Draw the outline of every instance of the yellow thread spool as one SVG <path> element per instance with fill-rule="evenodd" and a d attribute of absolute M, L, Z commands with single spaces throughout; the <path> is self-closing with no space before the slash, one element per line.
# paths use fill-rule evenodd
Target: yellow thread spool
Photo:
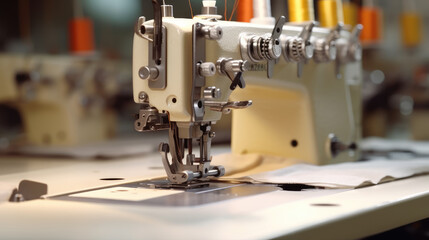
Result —
<path fill-rule="evenodd" d="M 289 22 L 300 23 L 312 21 L 314 21 L 314 10 L 313 1 L 311 0 L 288 0 L 289 16 Z"/>
<path fill-rule="evenodd" d="M 354 3 L 349 1 L 345 1 L 344 3 L 343 1 L 343 9 L 344 23 L 346 28 L 351 29 L 358 24 L 358 6 Z"/>
<path fill-rule="evenodd" d="M 421 40 L 422 40 L 421 25 L 421 19 L 420 17 L 417 13 L 413 12 L 403 12 L 401 15 L 401 28 L 402 42 L 405 47 L 415 47 L 420 44 Z"/>
<path fill-rule="evenodd" d="M 319 0 L 318 3 L 318 10 L 320 26 L 323 27 L 330 28 L 334 27 L 338 24 L 339 20 L 338 21 L 337 5 L 337 1 L 335 0 Z"/>

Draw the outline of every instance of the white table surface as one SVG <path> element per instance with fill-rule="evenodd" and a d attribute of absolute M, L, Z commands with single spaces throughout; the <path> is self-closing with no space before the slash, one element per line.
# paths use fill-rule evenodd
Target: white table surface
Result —
<path fill-rule="evenodd" d="M 53 200 L 37 200 L 19 203 L 8 203 L 4 197 L 0 202 L 0 239 L 177 239 L 262 239 L 280 237 L 295 239 L 353 239 L 374 234 L 429 217 L 429 176 L 425 175 L 355 190 L 313 190 L 296 192 L 288 191 L 279 191 L 192 207 L 161 207 L 118 204 L 102 204 Z M 20 180 L 26 179 L 48 183 L 48 195 L 53 195 L 155 177 L 164 175 L 159 154 L 153 154 L 112 160 L 68 159 L 70 160 L 16 157 L 0 157 L 0 189 L 5 197 L 10 190 L 7 186 L 17 186 Z M 120 177 L 125 179 L 112 182 L 100 180 L 100 178 Z M 215 153 L 228 152 L 229 148 L 214 148 Z"/>

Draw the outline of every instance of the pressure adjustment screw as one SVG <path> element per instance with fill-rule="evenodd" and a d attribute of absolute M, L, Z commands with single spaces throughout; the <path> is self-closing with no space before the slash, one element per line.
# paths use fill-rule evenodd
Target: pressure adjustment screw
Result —
<path fill-rule="evenodd" d="M 214 40 L 218 40 L 222 38 L 223 32 L 222 28 L 219 26 L 203 26 L 202 28 L 201 26 L 201 31 L 206 38 L 209 39 Z"/>
<path fill-rule="evenodd" d="M 199 68 L 199 74 L 204 77 L 209 77 L 215 75 L 216 71 L 216 67 L 214 63 L 210 62 L 206 62 L 199 64 L 198 70 Z"/>
<path fill-rule="evenodd" d="M 220 89 L 213 86 L 209 87 L 208 86 L 205 90 L 204 88 L 204 98 L 209 99 L 216 99 L 220 98 L 221 94 L 221 90 Z"/>
<path fill-rule="evenodd" d="M 156 79 L 158 77 L 159 73 L 158 69 L 155 67 L 151 67 L 145 66 L 140 68 L 138 73 L 140 78 L 143 79 Z"/>

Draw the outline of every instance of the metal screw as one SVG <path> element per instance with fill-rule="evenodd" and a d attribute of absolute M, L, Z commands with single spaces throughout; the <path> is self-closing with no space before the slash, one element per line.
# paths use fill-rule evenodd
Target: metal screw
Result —
<path fill-rule="evenodd" d="M 147 93 L 146 93 L 142 91 L 142 92 L 139 93 L 139 100 L 142 102 L 147 102 L 148 101 L 148 97 Z"/>
<path fill-rule="evenodd" d="M 215 75 L 216 71 L 216 67 L 214 63 L 210 62 L 204 62 L 199 65 L 199 74 L 204 77 L 209 77 Z"/>

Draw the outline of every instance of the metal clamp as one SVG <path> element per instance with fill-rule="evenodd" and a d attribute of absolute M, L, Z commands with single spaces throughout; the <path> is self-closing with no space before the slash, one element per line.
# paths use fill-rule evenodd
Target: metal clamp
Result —
<path fill-rule="evenodd" d="M 252 62 L 259 62 L 265 60 L 267 61 L 267 77 L 270 78 L 272 77 L 273 71 L 274 66 L 280 56 L 282 51 L 279 38 L 282 32 L 283 26 L 286 20 L 284 16 L 281 16 L 277 21 L 272 32 L 270 36 L 257 36 L 252 34 L 250 35 L 243 35 L 240 39 L 241 55 L 244 60 L 248 60 Z"/>
<path fill-rule="evenodd" d="M 245 88 L 245 82 L 242 76 L 243 71 L 247 71 L 250 69 L 250 65 L 249 61 L 245 60 L 234 60 L 231 58 L 221 58 L 217 60 L 216 66 L 217 68 L 219 73 L 228 76 L 228 77 L 232 82 L 229 89 L 233 90 L 235 89 L 237 85 L 241 88 Z"/>
<path fill-rule="evenodd" d="M 314 41 L 314 45 L 315 47 L 314 52 L 314 56 L 313 58 L 315 62 L 320 63 L 332 61 L 336 59 L 337 50 L 336 45 L 336 41 L 339 37 L 340 39 L 340 34 L 343 28 L 343 24 L 342 23 L 338 23 L 338 25 L 332 30 L 331 31 L 326 38 L 320 38 Z"/>
<path fill-rule="evenodd" d="M 316 25 L 313 21 L 303 28 L 299 36 L 295 37 L 288 37 L 283 40 L 283 55 L 285 60 L 291 62 L 298 62 L 298 67 L 297 76 L 301 78 L 303 65 L 308 59 L 310 59 L 313 57 L 314 47 L 310 40 L 313 28 Z"/>
<path fill-rule="evenodd" d="M 336 71 L 337 78 L 341 78 L 340 71 L 341 65 L 347 63 L 352 62 L 361 61 L 362 57 L 362 47 L 359 40 L 359 37 L 363 27 L 361 24 L 359 24 L 355 26 L 355 27 L 352 31 L 348 40 L 349 41 L 338 42 L 337 45 L 336 69 Z"/>

